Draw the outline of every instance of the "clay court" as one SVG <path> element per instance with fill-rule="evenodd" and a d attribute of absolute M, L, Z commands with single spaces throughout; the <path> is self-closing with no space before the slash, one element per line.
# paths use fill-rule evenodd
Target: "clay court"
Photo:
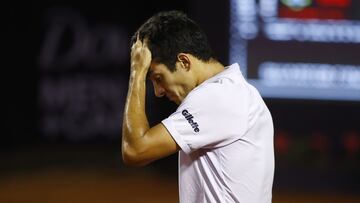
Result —
<path fill-rule="evenodd" d="M 38 145 L 34 147 L 26 147 L 14 149 L 1 150 L 0 157 L 2 161 L 0 169 L 0 203 L 67 203 L 72 202 L 85 203 L 178 203 L 177 170 L 177 157 L 173 156 L 161 161 L 156 162 L 144 168 L 130 168 L 123 166 L 120 156 L 117 152 L 118 148 L 116 144 L 94 144 L 90 145 Z M 323 203 L 355 203 L 360 202 L 359 194 L 329 191 L 306 191 L 292 187 L 287 188 L 277 184 L 279 180 L 275 179 L 273 197 L 273 203 L 306 203 L 310 202 Z"/>
<path fill-rule="evenodd" d="M 70 170 L 52 170 L 50 171 L 45 171 L 28 174 L 19 174 L 12 176 L 1 178 L 0 185 L 0 202 L 7 203 L 64 203 L 68 202 L 89 203 L 121 203 L 125 202 L 138 203 L 174 203 L 178 202 L 177 180 L 173 178 L 165 178 L 159 175 L 144 174 L 139 172 L 122 174 L 115 171 L 92 171 Z M 356 203 L 360 201 L 360 197 L 348 195 L 328 194 L 315 194 L 278 192 L 274 191 L 273 203 L 303 203 L 307 202 L 326 203 L 336 203 L 340 202 L 345 203 Z"/>

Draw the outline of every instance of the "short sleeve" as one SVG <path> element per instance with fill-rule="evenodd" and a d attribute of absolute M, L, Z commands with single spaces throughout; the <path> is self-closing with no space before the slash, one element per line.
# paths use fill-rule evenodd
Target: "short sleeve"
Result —
<path fill-rule="evenodd" d="M 190 153 L 193 151 L 203 148 L 217 148 L 231 143 L 241 138 L 247 129 L 248 116 L 247 109 L 247 98 L 243 95 L 247 93 L 241 89 L 233 85 L 211 83 L 202 86 L 189 94 L 175 112 L 162 121 L 163 124 L 180 147 L 185 153 Z"/>

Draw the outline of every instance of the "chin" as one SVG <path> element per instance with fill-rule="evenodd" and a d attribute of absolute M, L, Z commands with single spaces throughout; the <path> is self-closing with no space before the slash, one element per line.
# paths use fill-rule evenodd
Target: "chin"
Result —
<path fill-rule="evenodd" d="M 181 99 L 178 99 L 173 101 L 178 105 L 179 105 L 183 102 L 182 101 Z"/>
<path fill-rule="evenodd" d="M 172 98 L 168 100 L 170 100 L 170 101 L 175 103 L 179 105 L 181 103 L 178 99 Z"/>

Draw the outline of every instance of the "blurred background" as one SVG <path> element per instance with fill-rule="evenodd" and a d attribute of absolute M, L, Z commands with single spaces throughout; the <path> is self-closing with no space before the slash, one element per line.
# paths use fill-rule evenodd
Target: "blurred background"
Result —
<path fill-rule="evenodd" d="M 0 202 L 35 202 L 39 203 L 76 202 L 96 203 L 101 202 L 178 202 L 177 167 L 177 155 L 171 156 L 142 168 L 130 168 L 123 165 L 121 158 L 121 123 L 129 76 L 129 42 L 132 35 L 147 18 L 159 11 L 176 9 L 184 11 L 200 25 L 208 35 L 209 41 L 220 61 L 225 65 L 238 62 L 249 81 L 259 89 L 273 116 L 275 129 L 276 168 L 273 191 L 273 202 L 360 202 L 360 0 L 224 0 L 220 1 L 198 0 L 171 0 L 135 1 L 123 0 L 82 1 L 78 0 L 66 1 L 49 0 L 24 3 L 3 3 L 3 51 L 2 82 L 5 117 L 1 125 L 0 148 Z M 150 124 L 156 124 L 173 112 L 177 106 L 164 99 L 155 97 L 150 83 L 148 83 L 147 98 L 147 111 Z"/>

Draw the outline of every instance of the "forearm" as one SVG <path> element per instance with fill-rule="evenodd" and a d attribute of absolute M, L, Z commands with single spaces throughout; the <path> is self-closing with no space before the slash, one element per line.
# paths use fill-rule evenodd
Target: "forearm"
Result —
<path fill-rule="evenodd" d="M 145 111 L 145 106 L 146 84 L 146 73 L 139 71 L 132 71 L 130 77 L 129 86 L 124 113 L 122 131 L 122 151 L 124 157 L 124 153 L 134 153 L 137 151 L 141 150 L 142 138 L 143 136 L 149 128 L 149 126 Z"/>

